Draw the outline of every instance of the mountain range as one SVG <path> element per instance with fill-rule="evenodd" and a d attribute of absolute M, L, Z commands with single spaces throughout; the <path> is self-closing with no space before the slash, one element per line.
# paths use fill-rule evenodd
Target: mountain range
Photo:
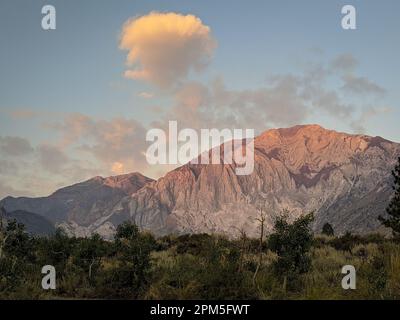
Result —
<path fill-rule="evenodd" d="M 115 228 L 111 223 L 107 223 L 108 219 L 107 213 L 112 211 L 113 207 L 125 197 L 135 193 L 146 184 L 154 181 L 138 173 L 132 173 L 123 175 L 104 178 L 98 176 L 83 182 L 59 189 L 49 196 L 36 198 L 20 197 L 16 198 L 12 197 L 7 197 L 0 201 L 0 206 L 3 206 L 10 214 L 17 210 L 22 210 L 29 213 L 34 213 L 44 218 L 54 226 L 63 228 L 69 235 L 86 236 L 95 233 L 108 237 L 112 235 Z M 26 226 L 32 228 L 31 223 Z M 117 220 L 114 225 L 118 225 Z"/>
<path fill-rule="evenodd" d="M 40 198 L 6 197 L 0 203 L 9 212 L 21 210 L 41 216 L 57 227 L 61 227 L 70 235 L 87 236 L 96 232 L 106 238 L 112 237 L 118 224 L 127 220 L 135 222 L 139 227 L 160 235 L 172 233 L 220 233 L 235 237 L 243 230 L 250 236 L 257 236 L 259 224 L 256 219 L 262 214 L 266 216 L 265 227 L 271 231 L 275 218 L 285 212 L 291 220 L 313 211 L 316 217 L 312 228 L 319 233 L 326 221 L 332 225 L 337 235 L 347 232 L 364 233 L 384 231 L 376 217 L 383 215 L 392 193 L 392 178 L 391 173 L 400 155 L 400 144 L 378 137 L 348 134 L 325 129 L 317 125 L 300 125 L 294 127 L 268 130 L 254 139 L 254 170 L 252 174 L 240 176 L 235 174 L 235 164 L 185 164 L 155 181 L 138 173 L 105 178 L 99 177 L 58 190 L 49 196 Z"/>

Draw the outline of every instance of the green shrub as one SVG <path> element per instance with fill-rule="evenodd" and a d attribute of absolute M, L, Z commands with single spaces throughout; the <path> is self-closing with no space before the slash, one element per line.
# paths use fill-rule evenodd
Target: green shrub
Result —
<path fill-rule="evenodd" d="M 298 275 L 307 272 L 311 265 L 311 259 L 308 253 L 311 248 L 313 241 L 313 235 L 310 226 L 314 216 L 310 214 L 299 218 L 291 224 L 283 217 L 277 219 L 274 228 L 274 233 L 268 238 L 268 246 L 270 250 L 276 253 L 278 257 L 276 261 L 273 265 L 277 276 L 282 277 L 282 276 L 291 283 L 295 282 Z"/>

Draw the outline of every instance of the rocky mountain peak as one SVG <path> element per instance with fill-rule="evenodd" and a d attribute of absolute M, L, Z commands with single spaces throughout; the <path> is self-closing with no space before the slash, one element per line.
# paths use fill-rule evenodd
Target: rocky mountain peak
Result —
<path fill-rule="evenodd" d="M 22 197 L 18 198 L 8 197 L 0 201 L 0 205 L 3 205 L 9 211 L 22 210 L 38 214 L 52 222 L 54 225 L 62 227 L 72 234 L 79 236 L 84 236 L 89 235 L 94 232 L 100 227 L 99 233 L 106 237 L 111 236 L 115 229 L 111 226 L 107 224 L 103 225 L 102 221 L 107 219 L 108 215 L 112 212 L 113 207 L 123 198 L 131 195 L 141 189 L 144 185 L 153 181 L 155 181 L 137 172 L 132 173 L 108 177 L 97 176 L 88 180 L 69 186 L 59 189 L 47 197 L 33 198 Z"/>
<path fill-rule="evenodd" d="M 283 162 L 289 168 L 296 171 L 305 170 L 303 166 L 318 168 L 322 169 L 327 166 L 340 165 L 350 162 L 356 154 L 364 153 L 370 148 L 379 148 L 384 152 L 391 152 L 393 148 L 394 143 L 379 137 L 371 137 L 364 135 L 348 134 L 332 130 L 328 130 L 318 125 L 300 125 L 290 128 L 273 129 L 265 132 L 255 139 L 255 147 L 259 152 Z"/>
<path fill-rule="evenodd" d="M 300 125 L 295 127 L 268 130 L 255 138 L 255 163 L 254 172 L 247 176 L 236 176 L 231 165 L 185 165 L 169 173 L 155 182 L 149 184 L 117 207 L 114 214 L 129 217 L 141 227 L 162 234 L 170 232 L 219 232 L 231 235 L 239 227 L 254 235 L 257 231 L 256 219 L 261 207 L 268 213 L 267 228 L 271 228 L 275 217 L 285 210 L 289 210 L 292 217 L 316 211 L 315 230 L 319 230 L 325 222 L 330 222 L 339 233 L 349 231 L 364 233 L 375 230 L 380 226 L 376 216 L 385 213 L 385 207 L 391 193 L 391 171 L 400 153 L 400 145 L 378 137 L 350 134 L 325 129 L 318 125 Z"/>
<path fill-rule="evenodd" d="M 140 228 L 149 230 L 158 235 L 170 233 L 222 233 L 232 236 L 237 236 L 239 228 L 251 236 L 256 236 L 258 231 L 257 218 L 262 210 L 267 213 L 266 230 L 271 230 L 275 219 L 283 210 L 287 210 L 293 219 L 303 214 L 315 212 L 314 230 L 320 231 L 324 223 L 329 222 L 337 234 L 349 231 L 358 233 L 375 232 L 381 227 L 377 217 L 385 214 L 385 209 L 392 193 L 392 183 L 391 172 L 400 154 L 400 145 L 382 138 L 344 133 L 325 129 L 318 125 L 300 125 L 294 127 L 268 130 L 255 138 L 255 162 L 253 174 L 237 177 L 233 165 L 216 164 L 202 165 L 187 164 L 171 171 L 156 181 L 135 173 L 105 178 L 97 177 L 59 190 L 47 198 L 7 198 L 0 201 L 9 210 L 23 210 L 42 215 L 52 222 L 66 229 L 69 233 L 80 236 L 95 232 L 107 237 L 111 237 L 117 225 L 127 220 L 135 222 Z"/>

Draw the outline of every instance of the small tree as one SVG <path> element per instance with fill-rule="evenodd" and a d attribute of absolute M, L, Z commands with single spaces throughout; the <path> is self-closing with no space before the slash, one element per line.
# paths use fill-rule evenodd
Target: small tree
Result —
<path fill-rule="evenodd" d="M 68 268 L 74 265 L 68 261 L 76 261 L 74 255 L 77 251 L 76 247 L 79 243 L 78 239 L 72 237 L 68 237 L 64 230 L 60 228 L 57 228 L 55 233 L 48 238 L 37 238 L 37 250 L 36 254 L 39 262 L 42 265 L 52 265 L 56 268 L 57 272 L 57 276 L 62 277 L 69 272 Z"/>
<path fill-rule="evenodd" d="M 4 221 L 6 214 L 6 212 L 4 208 L 2 206 L 0 209 L 0 260 L 2 259 L 4 252 L 4 247 L 6 243 L 8 237 L 6 233 L 6 229 Z"/>
<path fill-rule="evenodd" d="M 23 224 L 19 223 L 15 220 L 6 220 L 6 211 L 2 206 L 0 209 L 0 260 L 8 254 L 16 258 L 25 260 L 32 257 L 32 253 L 31 248 L 32 245 L 30 236 L 27 233 Z"/>
<path fill-rule="evenodd" d="M 275 252 L 278 256 L 278 258 L 274 265 L 275 272 L 280 276 L 284 276 L 284 287 L 286 287 L 286 279 L 293 280 L 300 274 L 305 273 L 310 269 L 311 263 L 311 259 L 308 254 L 313 242 L 313 234 L 310 225 L 314 218 L 312 213 L 299 218 L 291 224 L 287 220 L 286 214 L 276 220 L 274 228 L 275 232 L 269 238 L 268 245 L 271 251 Z"/>
<path fill-rule="evenodd" d="M 332 225 L 327 222 L 327 223 L 324 224 L 322 230 L 322 234 L 329 236 L 334 236 L 334 230 L 332 226 Z"/>
<path fill-rule="evenodd" d="M 117 242 L 133 240 L 138 238 L 140 233 L 138 226 L 132 223 L 128 222 L 125 222 L 119 225 L 118 224 L 117 231 L 115 237 L 115 238 Z"/>
<path fill-rule="evenodd" d="M 389 218 L 385 218 L 379 215 L 379 221 L 386 227 L 391 228 L 394 236 L 400 235 L 400 158 L 399 156 L 398 163 L 395 168 L 392 172 L 394 179 L 394 184 L 393 186 L 394 194 L 386 210 L 387 213 Z"/>
<path fill-rule="evenodd" d="M 2 221 L 0 224 L 0 292 L 9 292 L 20 286 L 26 279 L 28 270 L 27 265 L 30 265 L 34 260 L 33 239 L 26 233 L 23 225 L 14 220 L 9 220 L 6 222 Z M 5 211 L 1 210 L 3 215 Z M 4 219 L 0 216 L 0 220 Z"/>
<path fill-rule="evenodd" d="M 128 297 L 137 298 L 143 291 L 148 282 L 151 270 L 150 269 L 151 265 L 150 256 L 151 251 L 155 248 L 155 240 L 152 234 L 141 232 L 136 225 L 130 222 L 124 222 L 118 226 L 113 245 L 114 258 L 118 260 L 118 264 L 109 269 L 103 280 L 103 284 L 106 289 L 111 290 L 112 297 Z"/>
<path fill-rule="evenodd" d="M 92 281 L 93 274 L 97 272 L 100 267 L 102 258 L 106 253 L 106 248 L 104 240 L 97 234 L 93 234 L 91 237 L 87 238 L 80 239 L 79 245 L 74 249 L 76 250 L 74 253 L 75 263 L 87 272 L 89 281 Z"/>

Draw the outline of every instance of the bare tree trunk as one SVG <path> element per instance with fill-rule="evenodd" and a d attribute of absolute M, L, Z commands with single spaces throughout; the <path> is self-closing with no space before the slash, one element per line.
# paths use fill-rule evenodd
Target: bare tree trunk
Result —
<path fill-rule="evenodd" d="M 92 267 L 95 261 L 95 259 L 93 258 L 91 263 L 89 267 L 89 281 L 91 279 L 92 273 Z"/>
<path fill-rule="evenodd" d="M 258 263 L 257 267 L 253 276 L 253 283 L 255 286 L 256 277 L 261 266 L 262 262 L 262 251 L 263 247 L 264 231 L 264 225 L 266 218 L 266 216 L 262 210 L 262 208 L 260 214 L 259 218 L 255 219 L 260 223 L 260 235 L 259 252 L 259 256 Z"/>

